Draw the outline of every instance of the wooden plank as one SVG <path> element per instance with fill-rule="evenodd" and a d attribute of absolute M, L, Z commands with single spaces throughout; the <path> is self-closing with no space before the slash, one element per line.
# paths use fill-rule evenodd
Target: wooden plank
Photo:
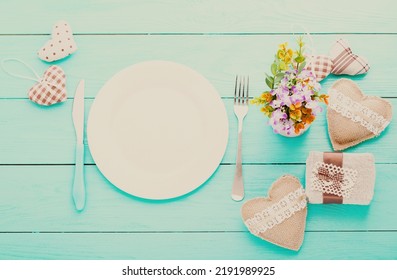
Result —
<path fill-rule="evenodd" d="M 397 24 L 394 12 L 396 7 L 394 2 L 389 0 L 371 1 L 351 1 L 347 2 L 342 0 L 326 1 L 307 0 L 300 5 L 296 5 L 296 1 L 290 0 L 280 2 L 257 0 L 251 0 L 242 2 L 218 1 L 215 6 L 211 0 L 189 1 L 164 0 L 160 1 L 151 0 L 147 1 L 107 0 L 95 1 L 95 5 L 89 2 L 83 3 L 77 0 L 62 0 L 55 2 L 48 0 L 41 1 L 37 3 L 21 0 L 7 0 L 1 2 L 0 9 L 3 13 L 0 22 L 0 34 L 17 34 L 36 33 L 40 34 L 50 32 L 52 24 L 59 19 L 67 19 L 72 25 L 76 33 L 143 33 L 196 32 L 200 33 L 215 32 L 267 32 L 271 33 L 284 32 L 292 32 L 291 23 L 301 24 L 313 32 L 395 32 Z"/>
<path fill-rule="evenodd" d="M 354 259 L 359 260 L 366 259 L 370 260 L 397 259 L 397 232 L 307 232 L 300 252 L 296 252 L 281 248 L 246 233 L 187 233 L 113 234 L 0 234 L 0 259 L 132 259 L 145 260 L 160 259 L 164 260 L 171 259 L 191 259 L 195 260 L 216 259 L 230 260 L 235 259 L 264 259 L 317 260 L 324 259 L 328 260 L 337 259 L 349 260 Z"/>
<path fill-rule="evenodd" d="M 72 106 L 72 100 L 68 100 L 66 103 L 47 108 L 40 107 L 25 99 L 21 100 L 9 99 L 0 101 L 0 164 L 74 164 L 75 134 L 71 116 Z M 303 136 L 295 138 L 287 138 L 273 133 L 271 128 L 267 124 L 267 120 L 257 108 L 252 106 L 244 124 L 243 141 L 243 163 L 304 163 L 310 150 L 327 151 L 332 150 L 328 135 L 325 113 L 321 114 L 309 130 Z M 397 137 L 396 116 L 394 116 L 393 121 L 382 135 L 350 149 L 345 152 L 373 152 L 377 163 L 396 163 L 397 153 L 394 142 Z M 237 142 L 237 122 L 233 112 L 233 100 L 224 99 L 229 119 L 229 142 L 222 163 L 235 163 Z M 86 140 L 86 163 L 93 163 Z M 86 117 L 87 119 L 92 100 L 86 100 Z M 389 99 L 393 106 L 397 107 L 397 99 Z M 290 147 L 298 147 L 292 153 Z"/>
<path fill-rule="evenodd" d="M 210 180 L 191 194 L 169 201 L 152 201 L 140 199 L 124 193 L 109 183 L 99 172 L 95 166 L 86 166 L 87 205 L 84 213 L 77 213 L 74 209 L 71 194 L 74 166 L 0 166 L 0 232 L 115 232 L 201 231 L 247 231 L 240 217 L 240 210 L 242 203 L 234 202 L 230 197 L 231 188 L 234 172 L 234 166 L 226 165 L 220 167 Z M 377 165 L 377 178 L 374 197 L 370 206 L 345 205 L 309 205 L 306 231 L 393 230 L 397 230 L 397 219 L 388 219 L 397 212 L 396 193 L 393 175 L 397 165 Z M 246 165 L 244 169 L 246 189 L 246 197 L 244 202 L 255 197 L 267 196 L 267 192 L 273 182 L 279 177 L 285 174 L 291 174 L 299 178 L 304 185 L 305 165 Z"/>
<path fill-rule="evenodd" d="M 234 80 L 236 74 L 250 74 L 250 91 L 252 96 L 258 95 L 268 88 L 264 82 L 265 72 L 268 72 L 279 44 L 286 41 L 290 42 L 290 46 L 295 46 L 295 36 L 289 35 L 216 36 L 212 35 L 194 36 L 152 36 L 77 36 L 78 51 L 70 57 L 56 63 L 64 69 L 67 76 L 67 88 L 69 97 L 73 96 L 79 80 L 84 78 L 86 82 L 86 97 L 93 98 L 108 79 L 122 69 L 132 64 L 147 60 L 169 60 L 184 64 L 202 73 L 215 87 L 221 96 L 232 97 L 234 90 Z M 397 35 L 338 35 L 337 34 L 312 36 L 317 54 L 328 54 L 331 47 L 336 40 L 342 37 L 348 40 L 352 46 L 354 52 L 367 58 L 372 67 L 368 74 L 359 76 L 353 78 L 366 94 L 388 97 L 397 97 L 396 84 L 393 73 L 397 73 L 397 65 L 390 57 L 389 52 L 379 50 L 379 46 L 392 46 L 397 45 Z M 40 75 L 47 69 L 48 64 L 42 62 L 36 57 L 36 52 L 50 36 L 0 36 L 0 51 L 2 58 L 18 58 L 32 66 Z M 7 75 L 4 71 L 0 71 L 0 98 L 26 98 L 28 89 L 33 85 L 33 81 L 18 79 Z M 20 65 L 12 63 L 5 64 L 11 71 L 32 76 L 30 72 Z M 328 91 L 329 87 L 340 77 L 332 75 L 322 82 L 324 92 Z"/>

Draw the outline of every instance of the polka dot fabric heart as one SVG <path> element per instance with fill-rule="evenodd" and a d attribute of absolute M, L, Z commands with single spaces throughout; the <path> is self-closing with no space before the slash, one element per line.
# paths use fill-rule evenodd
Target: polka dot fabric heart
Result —
<path fill-rule="evenodd" d="M 45 71 L 43 77 L 40 82 L 34 85 L 29 91 L 29 99 L 37 104 L 45 106 L 49 106 L 58 103 L 63 102 L 67 99 L 66 86 L 66 77 L 64 71 L 58 66 L 52 66 Z"/>
<path fill-rule="evenodd" d="M 65 21 L 58 21 L 54 26 L 52 32 L 52 39 L 45 43 L 44 46 L 39 49 L 38 54 L 39 58 L 45 61 L 50 62 L 54 61 L 59 60 L 68 56 L 75 52 L 77 50 L 77 46 L 73 37 L 72 31 L 70 25 Z"/>

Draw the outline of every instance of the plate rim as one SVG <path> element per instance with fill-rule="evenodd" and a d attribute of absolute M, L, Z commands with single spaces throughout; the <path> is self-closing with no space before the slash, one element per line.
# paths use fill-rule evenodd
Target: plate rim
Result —
<path fill-rule="evenodd" d="M 146 61 L 137 62 L 119 70 L 108 79 L 104 83 L 98 92 L 91 106 L 87 122 L 87 140 L 91 155 L 99 171 L 109 182 L 112 185 L 122 192 L 137 198 L 148 200 L 169 200 L 188 195 L 201 187 L 204 183 L 210 179 L 219 167 L 225 155 L 228 143 L 229 133 L 229 122 L 226 107 L 219 93 L 215 87 L 206 77 L 196 70 L 183 64 L 177 62 L 165 60 L 144 60 Z M 93 114 L 92 113 L 96 103 L 97 103 L 97 97 L 101 95 L 107 84 L 121 73 L 147 64 L 166 64 L 181 68 L 181 69 L 186 68 L 187 69 L 199 77 L 208 84 L 217 95 L 216 98 L 222 106 L 219 106 L 222 112 L 218 113 L 223 116 L 225 126 L 222 144 L 218 145 L 222 148 L 219 148 L 219 158 L 213 162 L 217 162 L 212 169 L 208 168 L 208 174 L 190 186 L 188 191 L 181 193 L 177 195 L 156 197 L 137 195 L 132 192 L 127 190 L 121 186 L 116 185 L 110 177 L 113 176 L 108 176 L 103 168 L 102 163 L 98 164 L 98 154 L 95 155 L 96 151 L 93 151 L 92 144 L 95 140 L 92 139 Z"/>

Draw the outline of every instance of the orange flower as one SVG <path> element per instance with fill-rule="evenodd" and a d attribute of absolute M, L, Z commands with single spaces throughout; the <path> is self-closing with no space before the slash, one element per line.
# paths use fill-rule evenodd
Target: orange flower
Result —
<path fill-rule="evenodd" d="M 299 102 L 295 104 L 291 104 L 290 107 L 291 110 L 296 110 L 297 108 L 301 108 L 302 104 L 303 103 Z M 302 109 L 304 109 L 303 107 Z"/>
<path fill-rule="evenodd" d="M 301 109 L 303 114 L 310 115 L 311 115 L 312 111 L 312 109 L 303 107 L 302 109 Z"/>
<path fill-rule="evenodd" d="M 294 126 L 294 128 L 295 134 L 299 134 L 299 132 L 300 130 L 305 128 L 305 126 L 301 121 L 300 123 L 296 123 Z"/>
<path fill-rule="evenodd" d="M 328 98 L 329 96 L 324 94 L 320 96 L 320 100 L 324 102 L 324 103 L 328 105 Z"/>
<path fill-rule="evenodd" d="M 310 114 L 306 114 L 302 116 L 302 122 L 304 122 L 306 124 L 310 124 L 315 120 L 315 116 Z"/>

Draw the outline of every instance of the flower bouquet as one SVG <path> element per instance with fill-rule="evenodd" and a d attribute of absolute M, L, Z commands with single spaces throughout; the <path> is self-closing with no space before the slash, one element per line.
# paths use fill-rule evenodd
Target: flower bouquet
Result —
<path fill-rule="evenodd" d="M 320 94 L 321 85 L 317 82 L 314 74 L 310 71 L 305 69 L 306 64 L 306 60 L 304 52 L 304 43 L 301 37 L 297 39 L 298 49 L 294 51 L 288 47 L 287 43 L 281 44 L 275 56 L 275 60 L 271 66 L 271 76 L 266 74 L 266 83 L 270 90 L 263 92 L 259 97 L 255 97 L 250 103 L 259 105 L 261 110 L 269 119 L 269 123 L 272 127 L 274 132 L 285 136 L 292 137 L 300 135 L 307 130 L 315 119 L 317 114 L 323 111 L 320 102 L 327 103 L 327 95 Z"/>

